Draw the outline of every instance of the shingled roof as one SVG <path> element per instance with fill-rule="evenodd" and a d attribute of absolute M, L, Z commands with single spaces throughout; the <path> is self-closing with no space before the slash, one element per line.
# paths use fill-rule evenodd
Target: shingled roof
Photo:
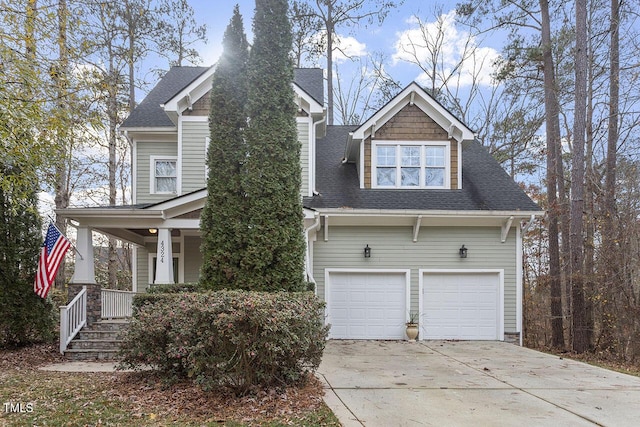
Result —
<path fill-rule="evenodd" d="M 176 95 L 211 67 L 172 67 L 127 118 L 120 127 L 125 128 L 156 127 L 174 127 L 175 124 L 164 111 L 161 106 Z M 324 92 L 323 87 L 323 74 L 321 69 L 294 69 L 294 79 L 295 83 L 321 105 L 323 105 Z"/>
<path fill-rule="evenodd" d="M 296 68 L 294 71 L 294 83 L 298 86 L 313 98 L 317 102 L 321 105 L 324 105 L 324 88 L 323 73 L 322 69 L 316 68 Z"/>
<path fill-rule="evenodd" d="M 126 120 L 122 123 L 121 128 L 156 127 L 174 127 L 175 125 L 163 110 L 161 106 L 186 87 L 210 67 L 172 67 L 142 101 L 132 112 Z"/>
<path fill-rule="evenodd" d="M 526 195 L 481 144 L 476 141 L 466 141 L 462 144 L 463 160 L 463 190 L 415 189 L 410 190 L 394 189 L 361 189 L 355 164 L 349 163 L 343 164 L 344 147 L 349 133 L 357 128 L 353 126 L 327 126 L 327 136 L 317 140 L 316 149 L 317 167 L 316 188 L 320 195 L 304 198 L 304 206 L 312 209 L 335 208 L 390 210 L 447 210 L 470 211 L 540 211 L 539 207 Z"/>

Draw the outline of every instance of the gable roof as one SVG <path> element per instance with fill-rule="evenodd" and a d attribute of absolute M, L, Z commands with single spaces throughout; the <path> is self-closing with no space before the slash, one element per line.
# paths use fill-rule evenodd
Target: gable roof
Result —
<path fill-rule="evenodd" d="M 173 97 L 211 67 L 171 67 L 171 68 L 133 111 L 122 124 L 120 128 L 157 127 L 173 127 L 176 125 L 163 110 L 162 105 Z"/>
<path fill-rule="evenodd" d="M 136 128 L 173 128 L 177 126 L 164 109 L 164 105 L 173 100 L 190 86 L 206 76 L 204 75 L 214 67 L 195 67 L 186 66 L 182 67 L 172 67 L 134 110 L 122 124 L 120 128 L 124 130 Z M 294 69 L 294 83 L 321 107 L 324 105 L 323 73 L 320 68 L 311 69 Z"/>
<path fill-rule="evenodd" d="M 344 153 L 345 158 L 352 160 L 356 157 L 359 150 L 359 145 L 367 138 L 375 136 L 376 130 L 381 128 L 407 105 L 415 105 L 443 129 L 447 132 L 449 137 L 459 142 L 474 139 L 474 132 L 434 98 L 427 93 L 418 83 L 412 82 L 362 124 L 354 128 L 351 137 L 346 143 Z"/>
<path fill-rule="evenodd" d="M 540 209 L 502 168 L 499 164 L 477 140 L 465 141 L 462 145 L 463 157 L 463 185 L 461 190 L 419 189 L 360 189 L 356 165 L 352 163 L 343 163 L 344 146 L 349 134 L 355 130 L 355 126 L 327 126 L 327 136 L 317 140 L 316 148 L 317 170 L 316 187 L 319 195 L 304 198 L 304 206 L 313 209 L 342 209 L 437 211 L 518 211 L 539 213 Z"/>
<path fill-rule="evenodd" d="M 322 69 L 316 68 L 296 68 L 294 71 L 294 83 L 297 85 L 315 100 L 320 106 L 324 105 L 324 86 L 323 73 Z"/>

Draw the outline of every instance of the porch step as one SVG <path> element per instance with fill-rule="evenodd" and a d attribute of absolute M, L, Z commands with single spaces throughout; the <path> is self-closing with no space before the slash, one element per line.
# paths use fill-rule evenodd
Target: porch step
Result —
<path fill-rule="evenodd" d="M 68 349 L 65 351 L 65 355 L 69 360 L 76 361 L 114 361 L 118 360 L 118 349 L 104 349 L 100 350 L 86 349 Z"/>
<path fill-rule="evenodd" d="M 83 339 L 81 338 L 76 340 L 74 339 L 69 345 L 69 349 L 80 349 L 103 350 L 118 350 L 121 342 L 121 340 L 113 339 Z"/>
<path fill-rule="evenodd" d="M 102 320 L 95 323 L 90 328 L 84 327 L 71 342 L 65 352 L 65 357 L 71 360 L 82 361 L 94 360 L 109 361 L 117 360 L 122 334 L 129 324 L 128 320 L 119 319 L 117 320 Z"/>

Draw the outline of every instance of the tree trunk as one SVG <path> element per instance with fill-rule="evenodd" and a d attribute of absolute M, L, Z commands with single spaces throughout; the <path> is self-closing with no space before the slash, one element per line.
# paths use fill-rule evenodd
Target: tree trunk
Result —
<path fill-rule="evenodd" d="M 571 214 L 570 243 L 571 247 L 570 278 L 572 294 L 572 315 L 573 337 L 572 346 L 573 350 L 579 353 L 585 352 L 590 346 L 590 335 L 587 329 L 587 321 L 584 288 L 583 265 L 584 256 L 583 225 L 584 203 L 584 156 L 587 89 L 587 11 L 586 0 L 576 0 L 576 30 L 575 61 L 575 101 L 573 135 L 574 139 L 572 156 L 571 189 Z"/>
<path fill-rule="evenodd" d="M 547 184 L 549 243 L 549 272 L 551 300 L 552 345 L 556 348 L 560 349 L 564 348 L 562 300 L 560 273 L 560 261 L 558 231 L 558 218 L 557 189 L 556 162 L 561 161 L 556 157 L 557 151 L 557 145 L 560 144 L 559 109 L 556 92 L 556 86 L 551 41 L 550 21 L 548 0 L 540 0 L 542 23 L 542 33 L 545 100 L 546 131 L 547 145 Z"/>
<path fill-rule="evenodd" d="M 587 330 L 590 331 L 590 341 L 593 342 L 594 320 L 593 301 L 593 297 L 596 293 L 596 286 L 599 281 L 595 278 L 595 220 L 596 216 L 595 207 L 596 180 L 594 166 L 593 144 L 594 142 L 594 130 L 593 128 L 594 112 L 593 74 L 594 66 L 593 62 L 590 62 L 588 68 L 588 100 L 586 116 L 586 144 L 585 163 L 586 167 L 585 192 L 585 220 L 584 265 L 585 293 L 590 297 L 586 299 L 586 320 Z M 593 51 L 590 44 L 589 49 L 589 56 L 593 57 Z"/>
<path fill-rule="evenodd" d="M 334 121 L 334 107 L 333 84 L 333 42 L 334 28 L 335 30 L 333 19 L 333 5 L 332 1 L 327 1 L 327 18 L 326 22 L 327 38 L 327 90 L 328 94 L 327 107 L 327 125 L 333 125 Z"/>
<path fill-rule="evenodd" d="M 619 265 L 620 259 L 618 246 L 616 240 L 617 233 L 614 221 L 617 216 L 616 196 L 617 162 L 617 149 L 619 134 L 618 124 L 619 114 L 619 90 L 620 56 L 619 35 L 620 5 L 619 0 L 611 0 L 610 45 L 609 100 L 609 111 L 607 145 L 607 153 L 605 170 L 604 207 L 602 252 L 604 277 L 603 292 L 608 292 L 604 299 L 607 303 L 602 302 L 603 318 L 601 348 L 607 348 L 611 346 L 613 337 L 614 319 L 618 313 L 613 312 L 612 299 L 617 295 L 611 295 L 611 290 L 615 288 L 622 279 Z"/>
<path fill-rule="evenodd" d="M 69 192 L 67 163 L 70 153 L 70 136 L 66 122 L 68 107 L 67 79 L 68 65 L 67 32 L 67 18 L 68 12 L 66 0 L 58 0 L 58 45 L 59 53 L 58 64 L 54 66 L 54 70 L 51 74 L 53 78 L 57 93 L 57 113 L 58 117 L 57 132 L 58 145 L 60 152 L 55 164 L 54 201 L 56 209 L 64 209 L 69 207 L 70 196 Z M 66 264 L 63 258 L 56 277 L 55 288 L 64 289 Z M 56 220 L 56 225 L 61 232 L 66 234 L 66 221 L 59 216 Z"/>
<path fill-rule="evenodd" d="M 109 67 L 108 76 L 109 80 L 108 117 L 108 145 L 109 149 L 108 168 L 109 204 L 112 206 L 116 204 L 116 177 L 117 161 L 116 157 L 117 141 L 117 113 L 118 75 L 114 63 L 115 55 L 111 46 L 109 46 Z M 110 288 L 117 289 L 117 267 L 116 240 L 110 236 L 108 246 L 108 280 Z"/>

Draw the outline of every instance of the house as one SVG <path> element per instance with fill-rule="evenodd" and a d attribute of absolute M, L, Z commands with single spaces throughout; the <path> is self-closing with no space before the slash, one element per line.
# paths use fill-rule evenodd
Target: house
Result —
<path fill-rule="evenodd" d="M 294 84 L 298 134 L 301 147 L 302 189 L 307 247 L 306 274 L 318 296 L 326 301 L 326 321 L 332 325 L 330 337 L 338 339 L 405 339 L 405 323 L 413 312 L 419 316 L 420 339 L 522 340 L 522 231 L 542 210 L 524 193 L 474 137 L 473 132 L 414 82 L 360 126 L 327 126 L 325 120 L 323 77 L 321 69 L 296 69 Z M 134 243 L 133 291 L 142 292 L 152 284 L 198 281 L 201 262 L 199 218 L 206 196 L 206 174 L 205 161 L 208 138 L 208 95 L 214 68 L 198 67 L 173 67 L 120 127 L 133 146 L 133 206 L 65 209 L 56 212 L 78 223 L 78 249 L 86 254 L 92 252 L 91 229 Z M 73 284 L 95 284 L 91 256 L 77 257 Z"/>

